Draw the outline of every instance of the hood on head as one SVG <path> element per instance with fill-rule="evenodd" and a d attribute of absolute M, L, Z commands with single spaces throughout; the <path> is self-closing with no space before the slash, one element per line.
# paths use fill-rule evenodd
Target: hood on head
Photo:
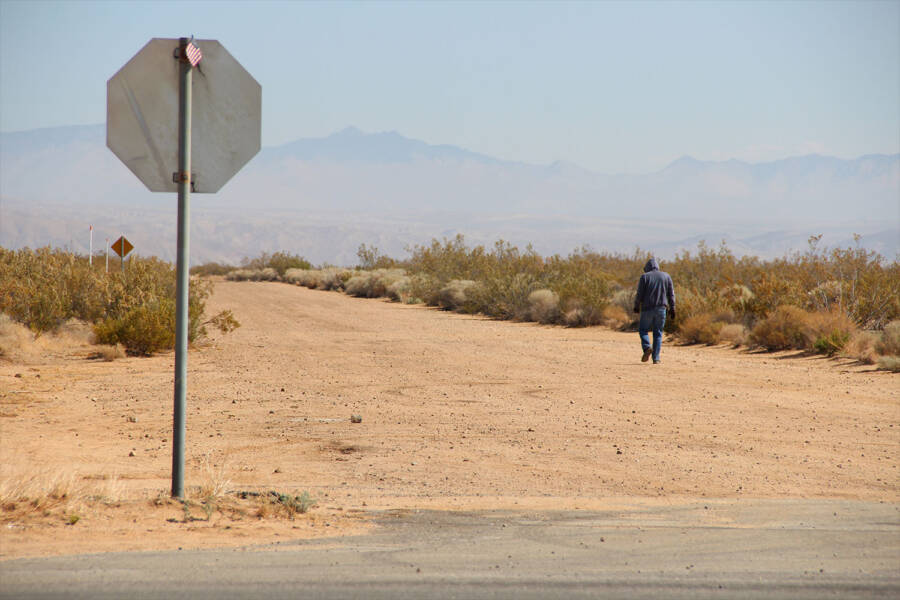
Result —
<path fill-rule="evenodd" d="M 650 258 L 646 263 L 644 267 L 644 273 L 656 270 L 659 270 L 659 266 L 657 260 L 654 258 Z"/>

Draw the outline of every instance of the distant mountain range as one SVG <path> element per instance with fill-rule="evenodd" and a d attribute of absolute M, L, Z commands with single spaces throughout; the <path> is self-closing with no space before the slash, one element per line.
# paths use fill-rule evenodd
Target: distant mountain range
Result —
<path fill-rule="evenodd" d="M 449 145 L 433 145 L 391 132 L 367 134 L 351 127 L 323 138 L 308 138 L 264 149 L 217 195 L 192 195 L 192 261 L 236 261 L 263 251 L 285 250 L 303 254 L 315 262 L 353 264 L 359 243 L 375 245 L 391 255 L 401 256 L 406 245 L 427 243 L 431 238 L 462 233 L 473 243 L 491 243 L 499 237 L 518 244 L 532 243 L 542 253 L 566 253 L 585 243 L 598 250 L 626 251 L 638 246 L 665 256 L 704 240 L 715 245 L 723 238 L 736 253 L 775 256 L 804 247 L 808 236 L 824 232 L 827 245 L 849 245 L 853 233 L 861 233 L 863 245 L 893 259 L 900 250 L 900 155 L 870 155 L 851 160 L 813 155 L 755 164 L 738 161 L 711 162 L 682 157 L 654 174 L 602 175 L 566 162 L 537 165 L 502 160 Z M 87 251 L 87 224 L 95 226 L 95 249 L 125 231 L 140 253 L 174 258 L 174 194 L 151 194 L 105 146 L 105 126 L 96 124 L 0 134 L 0 245 L 10 248 L 51 244 Z"/>

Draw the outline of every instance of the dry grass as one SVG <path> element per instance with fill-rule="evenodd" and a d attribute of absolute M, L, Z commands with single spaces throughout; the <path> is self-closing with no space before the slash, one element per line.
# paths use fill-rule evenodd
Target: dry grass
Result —
<path fill-rule="evenodd" d="M 104 361 L 109 362 L 125 357 L 125 350 L 122 344 L 116 344 L 114 345 L 102 345 L 98 346 L 98 350 L 92 355 L 93 357 Z"/>
<path fill-rule="evenodd" d="M 723 326 L 719 333 L 720 342 L 730 343 L 734 348 L 748 344 L 749 335 L 749 331 L 743 324 L 735 323 L 731 323 Z"/>
<path fill-rule="evenodd" d="M 879 368 L 885 370 L 896 372 L 900 372 L 900 356 L 887 355 L 879 357 L 877 363 Z"/>
<path fill-rule="evenodd" d="M 887 356 L 900 356 L 900 320 L 895 320 L 886 325 L 882 333 L 879 341 L 876 345 L 876 350 L 881 354 Z"/>
<path fill-rule="evenodd" d="M 24 325 L 15 321 L 5 314 L 0 312 L 0 358 L 25 363 L 39 362 L 46 357 L 54 355 L 69 354 L 74 351 L 85 350 L 91 347 L 93 336 L 92 327 L 88 324 L 73 318 L 66 322 L 55 331 L 41 335 L 33 333 Z"/>
<path fill-rule="evenodd" d="M 616 304 L 610 304 L 602 310 L 603 325 L 613 329 L 623 329 L 632 323 L 632 319 L 626 311 L 620 306 Z"/>
<path fill-rule="evenodd" d="M 876 347 L 881 338 L 881 333 L 872 331 L 861 331 L 852 336 L 844 348 L 844 355 L 858 360 L 866 364 L 876 364 L 878 357 L 878 353 Z"/>
<path fill-rule="evenodd" d="M 200 483 L 196 490 L 198 497 L 205 502 L 213 502 L 222 498 L 228 491 L 232 484 L 231 480 L 226 476 L 229 469 L 227 457 L 223 458 L 217 465 L 213 460 L 211 455 L 207 452 L 201 460 L 200 479 Z"/>
<path fill-rule="evenodd" d="M 26 472 L 19 470 L 4 469 L 3 475 L 0 479 L 0 520 L 7 521 L 34 518 L 62 518 L 71 525 L 78 521 L 77 516 L 74 522 L 69 520 L 72 516 L 92 509 L 117 505 L 124 500 L 124 485 L 116 475 L 92 476 L 81 477 L 77 473 L 58 470 L 39 470 Z"/>

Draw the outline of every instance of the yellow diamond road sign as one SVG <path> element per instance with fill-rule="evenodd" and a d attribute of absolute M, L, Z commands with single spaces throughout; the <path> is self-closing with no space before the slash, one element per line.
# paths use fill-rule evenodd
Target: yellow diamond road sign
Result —
<path fill-rule="evenodd" d="M 133 245 L 123 236 L 122 236 L 113 243 L 111 247 L 116 254 L 123 258 L 129 254 L 133 249 Z"/>

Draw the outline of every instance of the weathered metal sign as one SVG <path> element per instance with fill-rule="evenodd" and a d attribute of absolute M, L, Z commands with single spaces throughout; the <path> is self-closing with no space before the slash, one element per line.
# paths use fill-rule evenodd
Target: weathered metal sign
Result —
<path fill-rule="evenodd" d="M 178 171 L 179 61 L 173 57 L 179 46 L 179 39 L 153 38 L 107 82 L 107 145 L 116 155 L 151 191 L 176 193 L 178 188 L 172 175 Z M 261 86 L 217 40 L 194 40 L 193 45 L 202 50 L 202 60 L 193 68 L 191 129 L 192 161 L 191 191 L 197 193 L 215 193 L 261 149 Z"/>

